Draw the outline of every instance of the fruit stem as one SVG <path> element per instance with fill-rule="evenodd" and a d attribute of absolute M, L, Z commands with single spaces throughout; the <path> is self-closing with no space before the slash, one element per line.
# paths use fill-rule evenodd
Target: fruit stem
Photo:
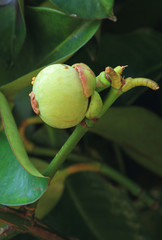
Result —
<path fill-rule="evenodd" d="M 95 122 L 95 121 L 87 119 L 85 119 L 82 123 L 77 125 L 75 129 L 71 135 L 59 151 L 48 166 L 43 173 L 44 176 L 47 176 L 51 178 L 52 179 L 57 171 L 66 159 L 67 157 L 72 151 L 80 140 L 90 128 L 94 126 Z M 121 94 L 122 93 L 118 90 L 113 88 L 111 88 L 105 101 L 104 100 L 103 109 L 100 114 L 100 117 L 107 111 L 114 102 Z"/>
<path fill-rule="evenodd" d="M 88 128 L 83 126 L 80 124 L 78 124 L 75 129 L 71 135 L 59 151 L 48 166 L 43 173 L 44 176 L 48 176 L 52 179 L 55 174 L 67 157 L 75 147 L 80 140 L 85 134 L 88 130 Z"/>
<path fill-rule="evenodd" d="M 117 99 L 118 97 L 122 95 L 123 92 L 117 89 L 111 87 L 111 88 L 108 95 L 107 96 L 104 102 L 102 110 L 99 115 L 99 117 L 102 117 L 104 114 L 111 106 Z"/>

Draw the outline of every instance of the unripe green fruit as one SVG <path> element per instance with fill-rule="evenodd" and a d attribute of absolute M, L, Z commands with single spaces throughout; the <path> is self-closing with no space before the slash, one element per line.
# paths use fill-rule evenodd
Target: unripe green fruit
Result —
<path fill-rule="evenodd" d="M 96 85 L 96 79 L 94 73 L 84 64 L 79 65 L 81 69 L 79 69 L 80 72 L 77 71 L 77 68 L 66 65 L 62 64 L 53 64 L 43 69 L 36 77 L 34 81 L 33 89 L 31 95 L 31 101 L 33 109 L 36 113 L 40 115 L 41 119 L 50 126 L 58 128 L 67 128 L 72 127 L 76 125 L 82 121 L 87 111 L 89 99 L 88 100 L 89 94 L 88 97 L 85 93 L 86 86 L 83 86 L 83 82 L 87 80 L 90 76 L 91 81 L 88 85 L 92 90 L 93 93 Z"/>

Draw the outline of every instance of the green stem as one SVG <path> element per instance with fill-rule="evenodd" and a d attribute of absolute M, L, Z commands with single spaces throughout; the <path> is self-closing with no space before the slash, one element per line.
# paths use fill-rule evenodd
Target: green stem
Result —
<path fill-rule="evenodd" d="M 107 96 L 104 102 L 104 104 L 101 112 L 99 117 L 102 117 L 104 114 L 116 100 L 119 96 L 121 96 L 123 92 L 117 89 L 113 88 L 111 88 L 108 95 Z"/>
<path fill-rule="evenodd" d="M 87 119 L 86 118 L 84 123 L 83 121 L 83 125 L 79 124 L 77 125 L 75 129 L 71 135 L 65 143 L 60 150 L 56 155 L 48 166 L 43 173 L 44 176 L 48 176 L 51 178 L 52 178 L 68 156 L 72 151 L 80 140 L 85 134 L 89 129 L 91 126 L 92 128 L 95 123 L 95 122 L 91 120 Z M 101 111 L 100 117 L 103 115 L 114 102 L 121 94 L 119 91 L 113 88 L 111 88 L 105 101 L 104 100 L 103 108 L 102 113 Z M 85 127 L 84 125 L 85 122 Z"/>
<path fill-rule="evenodd" d="M 31 117 L 33 118 L 29 118 L 23 122 L 22 123 L 19 128 L 19 132 L 20 134 L 26 149 L 28 153 L 31 153 L 32 155 L 47 156 L 53 156 L 57 154 L 58 152 L 58 150 L 56 149 L 41 147 L 28 140 L 25 135 L 26 128 L 30 125 L 33 124 L 38 124 L 42 123 L 42 120 L 38 117 Z M 89 157 L 86 157 L 77 153 L 71 153 L 68 157 L 69 160 L 78 161 L 83 161 L 87 162 L 93 160 Z M 54 132 L 52 128 L 46 125 L 46 127 L 51 143 L 55 144 L 56 138 L 57 137 L 53 135 Z M 1 129 L 1 121 L 0 123 L 0 131 Z M 2 126 L 3 128 L 3 125 Z M 96 159 L 97 161 L 97 158 Z"/>
<path fill-rule="evenodd" d="M 130 192 L 133 196 L 138 197 L 139 201 L 143 203 L 149 207 L 152 207 L 152 209 L 157 202 L 157 200 L 155 199 L 150 195 L 146 192 L 144 192 L 142 188 L 137 184 L 133 181 L 122 174 L 118 172 L 118 171 L 107 165 L 97 162 L 92 162 L 90 163 L 85 163 L 75 164 L 68 167 L 64 169 L 59 173 L 61 173 L 67 177 L 73 174 L 80 172 L 88 171 L 92 172 L 96 172 L 101 174 L 113 180 L 122 186 Z"/>
<path fill-rule="evenodd" d="M 97 162 L 93 162 L 89 163 L 82 163 L 73 165 L 62 170 L 66 176 L 67 177 L 73 174 L 80 172 L 88 171 L 92 172 L 96 172 L 101 174 L 113 180 L 122 186 L 130 192 L 133 196 L 138 197 L 138 200 L 143 204 L 146 206 L 151 207 L 151 208 L 158 207 L 158 203 L 157 199 L 155 199 L 141 188 L 140 186 L 133 181 L 122 174 L 118 172 L 118 171 L 107 165 Z M 156 205 L 157 203 L 157 207 Z"/>
<path fill-rule="evenodd" d="M 49 139 L 53 146 L 55 146 L 57 143 L 57 137 L 55 131 L 55 129 L 47 125 L 45 125 L 46 130 L 48 134 Z"/>
<path fill-rule="evenodd" d="M 66 176 L 68 176 L 75 173 L 83 171 L 89 171 L 101 173 L 103 175 L 110 178 L 110 179 L 115 181 L 126 188 L 129 191 L 135 196 L 139 196 L 139 195 L 142 191 L 141 187 L 137 184 L 131 180 L 120 173 L 116 170 L 109 166 L 98 162 L 92 162 L 90 163 L 82 163 L 73 165 L 63 170 L 64 171 L 65 171 Z"/>
<path fill-rule="evenodd" d="M 138 196 L 141 192 L 142 191 L 141 187 L 132 181 L 128 178 L 121 174 L 117 171 L 110 167 L 103 165 L 101 165 L 100 170 L 101 173 L 109 177 L 113 180 L 114 180 L 125 187 L 128 190 L 135 196 Z"/>
<path fill-rule="evenodd" d="M 51 179 L 55 174 L 56 172 L 60 167 L 64 161 L 74 148 L 80 140 L 88 130 L 88 128 L 83 126 L 80 124 L 78 125 L 77 125 L 75 129 L 71 135 L 65 143 L 60 150 L 56 155 L 48 166 L 43 173 L 45 176 L 49 176 Z"/>

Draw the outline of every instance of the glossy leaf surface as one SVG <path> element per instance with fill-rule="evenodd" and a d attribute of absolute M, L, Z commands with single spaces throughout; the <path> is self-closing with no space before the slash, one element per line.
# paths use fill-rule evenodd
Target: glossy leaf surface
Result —
<path fill-rule="evenodd" d="M 73 18 L 53 9 L 39 8 L 28 8 L 26 14 L 27 18 L 27 24 L 30 24 L 32 21 L 32 27 L 30 27 L 30 33 L 32 37 L 32 41 L 36 47 L 35 52 L 36 50 L 37 65 L 45 64 L 49 64 L 51 62 L 65 58 L 69 55 L 73 54 L 75 50 L 79 48 L 94 34 L 97 29 L 99 25 L 99 21 L 85 21 Z M 38 35 L 35 31 L 36 28 L 40 34 Z"/>
<path fill-rule="evenodd" d="M 94 35 L 100 24 L 100 21 L 85 21 L 68 16 L 61 12 L 51 9 L 39 7 L 25 7 L 25 15 L 27 31 L 28 33 L 23 47 L 18 57 L 12 66 L 8 70 L 8 75 L 6 72 L 6 82 L 13 81 L 19 77 L 37 69 L 48 64 L 56 62 L 63 62 L 73 54 L 80 48 Z"/>
<path fill-rule="evenodd" d="M 124 148 L 127 153 L 136 161 L 150 170 L 159 175 L 162 176 L 162 150 L 161 146 L 162 138 L 162 122 L 160 118 L 156 115 L 149 111 L 139 107 L 123 107 L 119 108 L 110 108 L 103 118 L 101 118 L 92 131 L 93 131 L 100 135 L 117 143 Z"/>
<path fill-rule="evenodd" d="M 45 191 L 47 187 L 48 183 L 48 180 L 44 178 L 39 176 L 35 176 L 26 171 L 20 164 L 17 159 L 9 144 L 5 134 L 2 131 L 0 134 L 0 182 L 1 186 L 0 191 L 0 204 L 12 206 L 19 205 L 28 204 L 33 202 L 39 199 Z"/>
<path fill-rule="evenodd" d="M 4 96 L 0 92 L 0 109 L 1 117 L 3 121 L 5 132 L 1 132 L 0 135 L 0 181 L 1 185 L 0 192 L 0 203 L 6 205 L 18 205 L 27 204 L 36 201 L 45 191 L 48 185 L 48 178 L 44 178 L 37 170 L 29 160 L 26 152 L 23 145 L 20 137 L 14 120 L 8 104 Z"/>
<path fill-rule="evenodd" d="M 113 17 L 113 11 L 112 7 L 113 7 L 114 0 L 76 0 L 51 0 L 52 4 L 53 3 L 62 10 L 66 12 L 65 13 L 72 15 L 75 17 L 85 18 L 90 19 L 99 19 Z"/>

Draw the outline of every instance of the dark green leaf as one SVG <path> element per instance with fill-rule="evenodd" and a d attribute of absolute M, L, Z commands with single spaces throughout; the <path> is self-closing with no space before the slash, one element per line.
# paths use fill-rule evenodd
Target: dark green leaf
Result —
<path fill-rule="evenodd" d="M 162 57 L 161 59 L 162 51 L 162 34 L 151 30 L 147 30 L 143 31 L 140 31 L 131 33 L 131 34 L 116 35 L 110 34 L 103 37 L 101 44 L 101 48 L 99 52 L 99 64 L 103 66 L 109 65 L 113 67 L 120 65 L 128 65 L 123 74 L 127 77 L 145 77 L 150 78 L 154 80 L 160 80 L 156 79 L 161 72 L 162 64 Z M 127 104 L 133 101 L 147 89 L 145 88 L 136 88 L 121 96 L 120 100 L 120 104 L 126 103 Z"/>
<path fill-rule="evenodd" d="M 100 21 L 85 21 L 68 16 L 64 14 L 53 9 L 28 7 L 26 10 L 26 18 L 27 32 L 28 32 L 24 46 L 17 59 L 9 71 L 9 75 L 7 81 L 11 81 L 21 76 L 37 69 L 45 65 L 58 62 L 63 62 L 73 54 L 80 48 L 94 35 L 100 24 Z"/>
<path fill-rule="evenodd" d="M 85 18 L 90 19 L 95 19 L 110 18 L 114 18 L 112 6 L 113 7 L 114 0 L 76 0 L 51 0 L 52 3 L 54 3 L 54 5 L 58 7 L 66 13 L 74 16 L 75 17 Z"/>
<path fill-rule="evenodd" d="M 7 97 L 8 97 L 12 100 L 16 95 L 19 91 L 25 88 L 30 86 L 31 80 L 34 75 L 35 77 L 37 73 L 38 74 L 41 69 L 38 69 L 25 75 L 21 77 L 14 81 L 7 84 L 5 84 L 0 87 L 0 91 Z M 5 74 L 7 77 L 9 74 L 9 72 L 7 76 L 7 72 L 2 73 Z M 2 79 L 5 81 L 6 81 L 6 79 Z M 8 78 L 9 80 L 9 77 Z"/>
<path fill-rule="evenodd" d="M 161 45 L 162 43 L 162 34 L 151 30 L 139 31 L 133 32 L 129 34 L 116 35 L 110 34 L 104 35 L 101 44 L 101 48 L 99 54 L 99 59 L 101 60 L 100 64 L 104 65 L 104 64 L 108 65 L 109 64 L 113 67 L 120 65 L 128 65 L 128 67 L 124 73 L 126 76 L 137 77 L 147 77 L 151 74 L 156 70 L 160 70 L 162 65 L 161 57 L 162 51 Z M 102 59 L 104 52 L 105 58 Z M 106 58 L 109 57 L 109 60 Z"/>
<path fill-rule="evenodd" d="M 157 204 L 158 207 L 154 209 L 149 209 L 142 211 L 141 212 L 141 216 L 144 223 L 147 228 L 157 239 L 161 239 L 162 237 L 161 223 L 162 221 L 162 205 L 160 200 L 159 204 Z M 161 184 L 153 189 L 152 189 L 151 193 L 156 199 L 158 196 L 158 199 L 162 200 L 162 189 Z"/>
<path fill-rule="evenodd" d="M 93 131 L 100 135 L 117 143 L 122 146 L 129 155 L 136 161 L 150 170 L 159 175 L 162 176 L 162 150 L 161 146 L 162 140 L 162 121 L 157 115 L 142 108 L 138 107 L 123 107 L 119 108 L 113 108 L 109 109 L 105 115 L 96 125 L 92 131 Z"/>
<path fill-rule="evenodd" d="M 130 0 L 132 1 L 124 0 L 117 0 L 119 1 L 115 1 L 118 21 L 114 24 L 108 23 L 108 28 L 110 32 L 123 33 L 130 32 L 133 30 L 140 28 L 144 29 L 148 28 L 152 28 L 156 29 L 161 26 L 160 25 L 161 21 L 161 17 L 162 1 L 160 0 L 153 0 L 155 1 L 149 0 Z"/>
<path fill-rule="evenodd" d="M 26 33 L 24 21 L 21 7 L 18 0 L 11 0 L 9 1 L 1 1 L 0 4 L 0 57 L 4 59 L 4 61 L 6 61 L 8 65 L 12 65 L 14 60 L 19 52 L 21 48 L 25 38 L 25 33 Z"/>
<path fill-rule="evenodd" d="M 8 66 L 6 62 L 3 58 L 0 57 L 0 85 L 2 85 L 6 83 L 6 79 L 10 78 L 9 77 Z"/>
<path fill-rule="evenodd" d="M 161 225 L 162 219 L 162 210 L 148 210 L 150 211 L 145 211 L 142 213 L 141 214 L 142 218 L 144 222 L 144 223 L 149 231 L 158 239 L 161 239 L 162 237 Z"/>
<path fill-rule="evenodd" d="M 36 201 L 45 191 L 48 185 L 48 178 L 43 177 L 37 170 L 29 160 L 23 145 L 15 123 L 8 104 L 1 92 L 0 94 L 0 111 L 4 126 L 6 135 L 2 131 L 0 134 L 0 182 L 1 186 L 0 191 L 0 203 L 6 205 L 18 205 L 27 204 Z"/>
<path fill-rule="evenodd" d="M 145 230 L 138 215 L 124 191 L 116 188 L 106 182 L 97 175 L 90 173 L 81 173 L 76 175 L 69 178 L 67 186 L 69 193 L 69 198 L 66 194 L 58 206 L 54 209 L 53 213 L 53 217 L 50 218 L 50 225 L 54 224 L 53 227 L 61 232 L 62 231 L 67 235 L 75 237 L 81 240 L 87 239 L 92 240 L 104 240 L 111 239 L 115 240 L 120 239 L 127 239 L 131 240 L 138 239 L 152 239 Z"/>
<path fill-rule="evenodd" d="M 119 65 L 129 65 L 123 72 L 123 76 L 128 77 L 144 77 L 152 79 L 158 82 L 162 77 L 162 71 L 161 73 L 162 65 L 162 33 L 147 29 L 125 34 L 103 34 L 101 38 L 100 45 L 98 49 L 98 56 L 94 62 L 91 61 L 85 49 L 81 51 L 77 54 L 72 57 L 69 62 L 84 61 L 81 59 L 86 59 L 86 64 L 88 64 L 96 74 L 98 74 L 105 69 L 106 65 L 107 66 L 115 67 Z M 125 104 L 127 105 L 131 103 L 139 97 L 143 93 L 148 89 L 144 87 L 139 88 L 139 87 L 131 90 L 120 97 L 117 103 L 121 105 Z"/>
<path fill-rule="evenodd" d="M 49 63 L 60 59 L 65 58 L 69 55 L 73 54 L 74 50 L 79 48 L 94 34 L 97 29 L 99 25 L 99 21 L 91 22 L 87 22 L 67 16 L 64 14 L 53 9 L 41 8 L 28 8 L 26 14 L 27 24 L 32 24 L 32 26 L 30 25 L 30 33 L 34 46 L 37 59 L 36 65 L 49 64 Z M 37 31 L 34 30 L 37 29 Z"/>

